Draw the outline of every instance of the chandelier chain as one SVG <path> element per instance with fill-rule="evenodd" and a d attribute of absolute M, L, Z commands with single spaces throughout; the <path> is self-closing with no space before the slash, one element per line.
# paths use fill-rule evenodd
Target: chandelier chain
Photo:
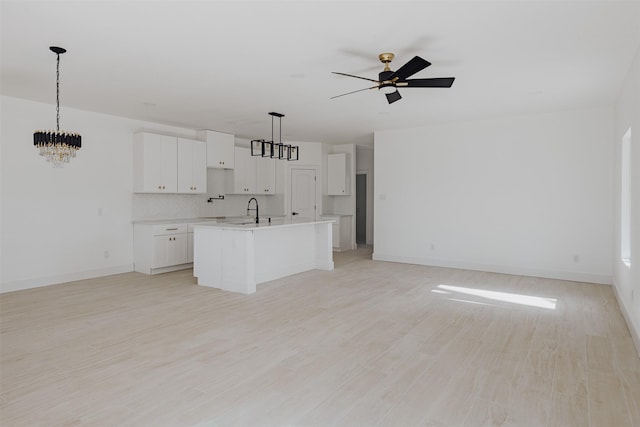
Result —
<path fill-rule="evenodd" d="M 56 78 L 56 130 L 59 131 L 60 129 L 59 120 L 60 122 L 60 113 L 59 115 L 60 105 L 59 94 L 60 74 L 59 70 L 60 64 L 60 55 L 58 52 L 57 57 Z"/>

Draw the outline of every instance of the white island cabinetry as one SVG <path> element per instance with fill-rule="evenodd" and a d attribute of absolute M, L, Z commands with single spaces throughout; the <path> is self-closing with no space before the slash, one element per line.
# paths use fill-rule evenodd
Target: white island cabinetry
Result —
<path fill-rule="evenodd" d="M 194 225 L 194 274 L 197 278 L 199 285 L 248 294 L 255 292 L 257 284 L 313 269 L 333 270 L 331 227 L 330 220 L 304 223 L 288 222 L 277 224 L 266 223 L 237 225 L 228 224 Z"/>

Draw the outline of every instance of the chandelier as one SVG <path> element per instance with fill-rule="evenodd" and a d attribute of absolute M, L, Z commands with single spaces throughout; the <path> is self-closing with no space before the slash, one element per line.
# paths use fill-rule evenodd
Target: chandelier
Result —
<path fill-rule="evenodd" d="M 271 136 L 271 140 L 267 141 L 263 139 L 256 139 L 251 141 L 251 155 L 291 161 L 295 161 L 299 159 L 299 147 L 282 143 L 282 118 L 284 114 L 274 112 L 270 112 L 267 114 L 271 115 L 272 127 Z M 278 117 L 280 128 L 280 142 L 275 142 L 273 135 L 274 131 L 274 117 Z"/>
<path fill-rule="evenodd" d="M 38 148 L 41 156 L 45 157 L 47 161 L 52 163 L 54 167 L 61 168 L 64 163 L 69 163 L 70 159 L 76 157 L 76 153 L 81 147 L 81 135 L 75 133 L 60 131 L 60 116 L 59 112 L 60 106 L 60 97 L 59 93 L 60 77 L 59 69 L 60 65 L 60 54 L 67 52 L 64 48 L 52 46 L 50 50 L 57 54 L 56 81 L 56 130 L 46 131 L 37 130 L 34 134 L 34 146 Z"/>

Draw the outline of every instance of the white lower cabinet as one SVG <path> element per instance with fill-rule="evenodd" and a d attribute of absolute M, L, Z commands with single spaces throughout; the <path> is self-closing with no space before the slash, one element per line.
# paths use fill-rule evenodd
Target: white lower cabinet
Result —
<path fill-rule="evenodd" d="M 176 234 L 174 235 L 170 235 L 154 236 L 154 246 L 153 250 L 154 258 L 152 266 L 154 268 L 158 268 L 182 264 L 188 262 L 187 255 L 187 234 Z"/>
<path fill-rule="evenodd" d="M 149 274 L 161 273 L 191 267 L 189 259 L 189 242 L 186 224 L 166 223 L 168 224 L 134 224 L 134 271 Z"/>

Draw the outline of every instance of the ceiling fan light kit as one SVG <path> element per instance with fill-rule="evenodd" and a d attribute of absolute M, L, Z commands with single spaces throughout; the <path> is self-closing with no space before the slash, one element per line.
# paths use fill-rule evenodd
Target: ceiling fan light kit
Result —
<path fill-rule="evenodd" d="M 277 159 L 291 161 L 295 161 L 299 159 L 299 148 L 300 147 L 282 143 L 282 118 L 286 115 L 276 112 L 271 112 L 267 113 L 272 116 L 272 127 L 271 140 L 267 141 L 264 139 L 257 139 L 251 140 L 251 156 L 267 157 Z M 280 130 L 280 141 L 276 143 L 273 136 L 274 128 L 274 117 L 278 117 Z"/>
<path fill-rule="evenodd" d="M 397 89 L 399 87 L 451 87 L 455 79 L 454 77 L 442 78 L 408 79 L 411 76 L 431 65 L 431 63 L 418 56 L 416 56 L 396 71 L 392 71 L 389 66 L 390 62 L 394 59 L 395 55 L 387 52 L 379 54 L 379 59 L 384 65 L 384 70 L 378 74 L 378 80 L 337 72 L 332 72 L 335 74 L 366 80 L 376 83 L 378 85 L 330 97 L 332 99 L 354 93 L 372 89 L 378 89 L 384 93 L 390 105 L 402 98 Z"/>

